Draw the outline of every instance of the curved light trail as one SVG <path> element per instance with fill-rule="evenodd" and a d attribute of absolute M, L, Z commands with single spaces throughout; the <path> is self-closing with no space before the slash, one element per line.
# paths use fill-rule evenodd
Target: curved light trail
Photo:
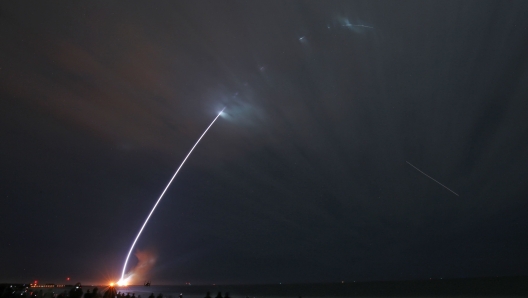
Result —
<path fill-rule="evenodd" d="M 133 242 L 131 247 L 128 253 L 124 264 L 122 273 L 120 281 L 117 283 L 124 283 L 124 277 L 126 269 L 127 264 L 132 251 L 135 245 L 147 223 L 154 211 L 157 206 L 163 197 L 165 193 L 180 170 L 186 161 L 200 141 L 204 136 L 210 128 L 220 116 L 225 109 L 225 106 L 214 119 L 197 141 L 191 149 L 178 168 L 163 191 L 150 212 L 135 239 Z"/>

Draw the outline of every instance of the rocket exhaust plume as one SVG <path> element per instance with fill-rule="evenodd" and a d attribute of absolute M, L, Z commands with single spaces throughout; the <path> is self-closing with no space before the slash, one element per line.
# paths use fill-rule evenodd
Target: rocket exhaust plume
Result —
<path fill-rule="evenodd" d="M 155 265 L 156 261 L 156 256 L 153 251 L 143 250 L 137 250 L 134 255 L 137 257 L 138 261 L 137 265 L 131 270 L 127 274 L 127 276 L 123 279 L 121 279 L 119 283 L 124 284 L 142 284 L 144 280 L 149 280 L 148 275 L 151 268 Z"/>
<path fill-rule="evenodd" d="M 127 264 L 134 247 L 142 232 L 151 216 L 167 190 L 178 173 L 186 161 L 200 141 L 204 136 L 210 128 L 220 116 L 225 109 L 225 106 L 214 119 L 197 141 L 186 156 L 176 171 L 163 191 L 151 210 L 133 242 L 125 260 L 120 280 L 117 284 L 123 285 L 126 283 L 125 278 L 124 279 Z"/>

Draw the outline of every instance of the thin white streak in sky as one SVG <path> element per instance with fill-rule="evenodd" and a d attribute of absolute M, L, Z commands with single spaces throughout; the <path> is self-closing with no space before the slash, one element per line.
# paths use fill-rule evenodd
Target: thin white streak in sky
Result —
<path fill-rule="evenodd" d="M 451 192 L 457 196 L 459 196 L 459 195 L 444 185 L 442 184 L 438 181 L 426 174 L 416 167 L 407 161 L 405 162 L 407 163 L 418 171 L 424 175 L 437 183 Z"/>
<path fill-rule="evenodd" d="M 347 24 L 345 25 L 341 25 L 344 27 L 362 27 L 367 28 L 374 29 L 373 27 L 365 25 L 359 25 Z"/>

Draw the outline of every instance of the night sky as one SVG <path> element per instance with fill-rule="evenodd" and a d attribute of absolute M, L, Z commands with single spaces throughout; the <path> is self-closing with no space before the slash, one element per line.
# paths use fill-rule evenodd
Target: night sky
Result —
<path fill-rule="evenodd" d="M 157 260 L 144 276 L 156 284 L 336 282 L 524 275 L 528 273 L 528 1 L 3 1 L 0 5 L 0 237 L 0 282 L 65 282 L 104 283 L 118 278 L 131 243 L 159 195 L 191 147 L 222 108 L 227 108 L 196 148 L 159 205 L 135 248 L 143 255 Z M 451 190 L 445 188 L 412 167 L 410 163 Z M 139 263 L 134 255 L 129 268 Z"/>

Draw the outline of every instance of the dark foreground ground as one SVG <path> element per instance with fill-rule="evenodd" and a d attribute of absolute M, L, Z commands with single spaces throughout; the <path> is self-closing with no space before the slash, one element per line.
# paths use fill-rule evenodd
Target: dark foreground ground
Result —
<path fill-rule="evenodd" d="M 495 278 L 452 279 L 434 280 L 410 281 L 357 282 L 306 284 L 242 285 L 220 285 L 164 286 L 156 285 L 151 287 L 133 286 L 116 289 L 119 291 L 140 294 L 142 298 L 147 298 L 147 293 L 154 292 L 157 296 L 160 292 L 165 297 L 177 297 L 178 293 L 184 293 L 184 297 L 204 297 L 206 292 L 210 292 L 213 298 L 219 292 L 225 293 L 229 292 L 231 297 L 271 297 L 275 296 L 286 297 L 357 297 L 418 296 L 424 297 L 447 296 L 463 296 L 467 297 L 484 296 L 509 296 L 528 297 L 528 277 L 499 277 Z M 1 293 L 10 285 L 1 284 L 0 289 L 0 298 L 4 298 Z M 99 286 L 100 291 L 104 292 L 109 287 L 105 286 Z M 82 287 L 86 289 L 93 287 Z"/>

